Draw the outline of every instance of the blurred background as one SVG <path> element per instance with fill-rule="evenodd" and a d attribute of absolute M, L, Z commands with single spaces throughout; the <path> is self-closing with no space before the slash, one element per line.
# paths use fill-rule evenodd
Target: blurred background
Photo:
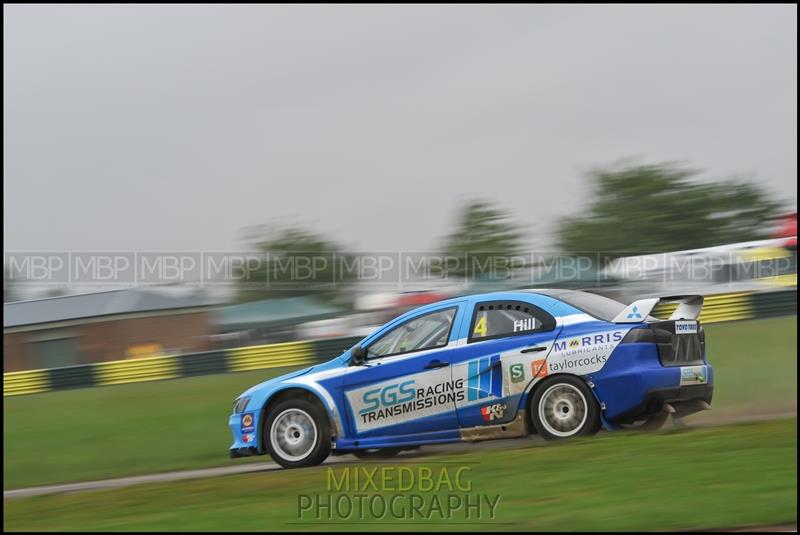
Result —
<path fill-rule="evenodd" d="M 457 295 L 521 288 L 575 288 L 627 301 L 649 296 L 700 293 L 707 297 L 702 317 L 720 381 L 713 418 L 786 416 L 796 414 L 797 208 L 797 6 L 235 6 L 5 5 L 4 10 L 4 489 L 225 464 L 229 404 L 243 388 L 279 373 L 336 356 L 385 322 L 414 307 Z M 56 452 L 41 437 L 59 435 Z M 58 422 L 51 419 L 54 403 L 63 410 Z"/>

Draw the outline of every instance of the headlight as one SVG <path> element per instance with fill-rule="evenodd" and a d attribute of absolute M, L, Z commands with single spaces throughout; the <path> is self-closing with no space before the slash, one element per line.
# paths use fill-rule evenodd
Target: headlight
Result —
<path fill-rule="evenodd" d="M 234 407 L 233 405 L 234 413 L 236 414 L 244 412 L 250 400 L 250 397 L 243 397 L 237 398 L 234 402 Z"/>

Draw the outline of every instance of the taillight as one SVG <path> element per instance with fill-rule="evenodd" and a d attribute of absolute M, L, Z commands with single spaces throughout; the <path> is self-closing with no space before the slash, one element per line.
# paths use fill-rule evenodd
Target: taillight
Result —
<path fill-rule="evenodd" d="M 620 343 L 656 343 L 656 333 L 652 329 L 646 328 L 636 328 L 629 331 Z"/>
<path fill-rule="evenodd" d="M 631 329 L 620 343 L 650 343 L 656 345 L 661 364 L 665 366 L 674 366 L 698 363 L 704 361 L 706 352 L 705 333 L 703 327 L 698 324 L 698 330 L 696 334 L 675 334 L 674 321 L 662 321 L 649 324 L 648 327 Z"/>

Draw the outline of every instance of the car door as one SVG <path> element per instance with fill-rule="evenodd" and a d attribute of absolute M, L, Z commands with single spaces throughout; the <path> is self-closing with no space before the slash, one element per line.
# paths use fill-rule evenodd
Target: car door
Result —
<path fill-rule="evenodd" d="M 351 365 L 346 371 L 343 382 L 348 427 L 351 436 L 366 437 L 403 437 L 458 429 L 458 421 L 455 415 L 455 399 L 459 391 L 451 377 L 450 366 L 455 342 L 453 325 L 461 321 L 463 305 L 452 304 L 444 307 L 426 310 L 386 329 L 364 344 L 368 357 L 363 365 Z"/>
<path fill-rule="evenodd" d="M 530 383 L 547 375 L 546 359 L 551 350 L 560 330 L 554 317 L 543 309 L 529 302 L 513 300 L 490 300 L 476 302 L 466 316 L 469 321 L 466 342 L 454 351 L 452 362 L 452 377 L 454 381 L 462 381 L 466 386 L 466 396 L 456 401 L 456 413 L 461 428 L 508 423 L 514 419 L 519 409 L 520 398 Z"/>

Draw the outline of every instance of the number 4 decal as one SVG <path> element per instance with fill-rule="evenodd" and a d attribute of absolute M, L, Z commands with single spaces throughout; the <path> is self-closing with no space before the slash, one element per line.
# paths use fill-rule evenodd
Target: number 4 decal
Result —
<path fill-rule="evenodd" d="M 487 330 L 486 321 L 486 317 L 484 314 L 476 323 L 473 332 L 473 336 L 478 336 L 485 337 Z"/>

